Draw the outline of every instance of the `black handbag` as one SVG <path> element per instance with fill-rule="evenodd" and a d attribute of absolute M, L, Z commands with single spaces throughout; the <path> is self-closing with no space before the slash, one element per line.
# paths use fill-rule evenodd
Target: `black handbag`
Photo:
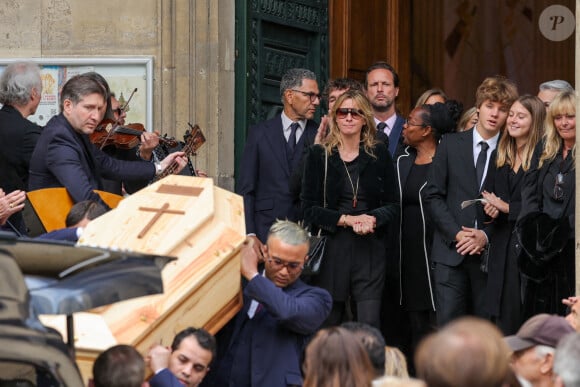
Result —
<path fill-rule="evenodd" d="M 317 235 L 310 235 L 310 245 L 308 254 L 308 258 L 303 269 L 302 275 L 309 276 L 318 274 L 324 257 L 327 238 L 327 236 L 322 234 L 319 228 Z M 323 190 L 323 203 L 325 209 L 326 207 L 326 185 L 327 171 L 328 155 L 325 149 L 325 166 Z"/>

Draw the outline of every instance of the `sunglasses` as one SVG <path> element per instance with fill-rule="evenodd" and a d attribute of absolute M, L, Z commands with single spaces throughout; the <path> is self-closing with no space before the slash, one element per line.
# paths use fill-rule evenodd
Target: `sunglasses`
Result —
<path fill-rule="evenodd" d="M 350 114 L 353 119 L 360 119 L 364 116 L 364 112 L 361 110 L 349 108 L 338 108 L 336 111 L 336 117 L 339 119 L 344 119 Z"/>

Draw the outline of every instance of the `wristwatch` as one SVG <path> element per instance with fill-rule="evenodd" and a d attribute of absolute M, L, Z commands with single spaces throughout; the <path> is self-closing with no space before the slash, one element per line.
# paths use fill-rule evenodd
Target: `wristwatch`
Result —
<path fill-rule="evenodd" d="M 156 162 L 154 163 L 155 167 L 155 174 L 156 176 L 160 175 L 163 171 L 164 170 L 160 162 Z"/>

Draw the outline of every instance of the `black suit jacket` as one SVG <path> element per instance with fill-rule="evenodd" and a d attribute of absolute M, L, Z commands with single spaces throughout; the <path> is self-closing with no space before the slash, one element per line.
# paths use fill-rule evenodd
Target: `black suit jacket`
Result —
<path fill-rule="evenodd" d="M 327 207 L 324 209 L 323 195 L 324 189 L 325 149 L 318 144 L 309 149 L 306 158 L 301 196 L 305 223 L 319 227 L 327 232 L 334 233 L 341 214 L 338 210 L 338 203 L 344 184 L 344 165 L 336 148 L 328 158 L 328 169 L 326 183 L 326 197 Z M 376 216 L 377 233 L 384 232 L 385 226 L 396 220 L 399 212 L 398 197 L 396 190 L 397 183 L 392 159 L 384 143 L 378 142 L 374 148 L 376 159 L 367 154 L 361 146 L 359 153 L 358 165 L 360 178 L 359 183 L 364 189 L 367 194 L 368 206 L 371 210 L 366 214 Z"/>
<path fill-rule="evenodd" d="M 20 112 L 11 106 L 5 104 L 0 111 L 0 151 L 8 166 L 14 173 L 8 179 L 2 171 L 2 180 L 0 185 L 7 193 L 17 189 L 23 190 L 27 189 L 29 171 L 29 166 L 32 153 L 42 130 L 41 127 L 22 116 Z"/>
<path fill-rule="evenodd" d="M 308 120 L 303 133 L 297 143 L 291 163 L 288 162 L 286 151 L 287 142 L 284 136 L 282 124 L 281 113 L 273 118 L 250 128 L 240 166 L 240 173 L 237 186 L 237 192 L 244 197 L 244 205 L 246 228 L 246 233 L 255 233 L 261 241 L 265 242 L 269 228 L 276 219 L 287 219 L 295 221 L 299 219 L 300 211 L 296 198 L 292 196 L 290 189 L 290 183 L 293 173 L 297 171 L 305 148 L 313 143 L 318 127 L 318 123 Z"/>
<path fill-rule="evenodd" d="M 105 154 L 89 142 L 88 136 L 76 132 L 61 113 L 50 120 L 39 138 L 31 159 L 29 188 L 32 190 L 55 187 L 65 187 L 75 203 L 84 200 L 94 200 L 104 204 L 99 197 L 93 190 L 102 188 L 101 178 L 138 180 L 143 179 L 152 179 L 155 175 L 155 168 L 152 163 L 143 161 L 137 162 L 117 160 Z"/>
<path fill-rule="evenodd" d="M 429 174 L 425 198 L 435 229 L 432 253 L 432 262 L 439 262 L 449 266 L 457 266 L 463 262 L 464 256 L 458 254 L 455 248 L 455 238 L 462 226 L 474 227 L 476 220 L 479 228 L 483 228 L 486 220 L 482 205 L 478 203 L 461 210 L 461 202 L 480 197 L 480 190 L 478 186 L 473 156 L 473 129 L 467 131 L 445 135 L 438 146 Z M 494 149 L 489 160 L 488 170 L 483 186 L 490 184 L 495 174 L 495 157 L 496 153 Z"/>

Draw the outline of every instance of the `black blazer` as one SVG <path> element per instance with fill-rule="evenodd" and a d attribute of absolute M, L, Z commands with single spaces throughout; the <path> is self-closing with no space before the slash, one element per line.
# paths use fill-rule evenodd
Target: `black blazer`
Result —
<path fill-rule="evenodd" d="M 555 161 L 545 161 L 540 169 L 538 167 L 540 157 L 543 149 L 543 145 L 541 142 L 535 149 L 530 168 L 525 174 L 521 193 L 522 199 L 521 210 L 518 219 L 519 219 L 532 212 L 543 211 L 543 194 L 545 186 L 551 190 L 555 182 L 550 179 L 546 180 L 546 176 L 550 167 Z M 563 216 L 568 217 L 571 233 L 570 238 L 574 238 L 575 218 L 575 184 L 563 184 L 564 194 L 564 200 L 561 208 L 565 209 Z M 569 173 L 574 173 L 573 166 Z M 554 218 L 556 214 L 549 214 Z"/>
<path fill-rule="evenodd" d="M 323 197 L 324 186 L 325 150 L 321 145 L 315 145 L 309 149 L 306 157 L 301 194 L 301 198 L 305 224 L 319 227 L 326 232 L 335 233 L 341 213 L 337 210 L 339 197 L 345 180 L 344 165 L 336 148 L 328 158 L 328 165 L 326 195 L 327 208 L 324 208 Z M 384 232 L 384 226 L 398 219 L 399 208 L 395 173 L 391 156 L 385 144 L 379 141 L 374 148 L 375 159 L 367 154 L 361 145 L 359 153 L 358 165 L 360 178 L 359 184 L 368 195 L 368 202 L 370 210 L 368 214 L 376 217 L 377 233 Z"/>
<path fill-rule="evenodd" d="M 455 248 L 455 238 L 462 226 L 474 227 L 475 220 L 481 229 L 486 220 L 482 206 L 478 203 L 461 210 L 461 201 L 480 197 L 480 190 L 478 186 L 473 156 L 473 129 L 467 131 L 445 135 L 438 146 L 429 174 L 425 198 L 435 229 L 432 254 L 432 260 L 450 266 L 456 266 L 462 263 L 464 256 L 458 254 Z M 494 150 L 491 155 L 485 181 L 483 185 L 490 184 L 495 174 L 495 161 L 496 151 Z"/>
<path fill-rule="evenodd" d="M 19 111 L 8 105 L 4 105 L 0 111 L 0 152 L 4 158 L 9 168 L 12 170 L 13 174 L 8 177 L 3 173 L 1 173 L 2 179 L 0 185 L 7 193 L 17 189 L 23 190 L 27 190 L 29 171 L 29 165 L 33 150 L 41 133 L 42 128 L 36 124 L 23 117 Z"/>
<path fill-rule="evenodd" d="M 240 166 L 240 174 L 237 183 L 237 193 L 243 196 L 246 228 L 246 233 L 255 233 L 262 242 L 266 242 L 266 238 L 270 227 L 276 219 L 298 220 L 300 212 L 297 200 L 291 195 L 290 184 L 292 173 L 297 170 L 305 147 L 312 144 L 318 128 L 318 123 L 309 120 L 302 135 L 296 145 L 294 157 L 289 165 L 286 153 L 286 141 L 283 131 L 281 113 L 273 118 L 250 128 L 244 150 Z"/>

